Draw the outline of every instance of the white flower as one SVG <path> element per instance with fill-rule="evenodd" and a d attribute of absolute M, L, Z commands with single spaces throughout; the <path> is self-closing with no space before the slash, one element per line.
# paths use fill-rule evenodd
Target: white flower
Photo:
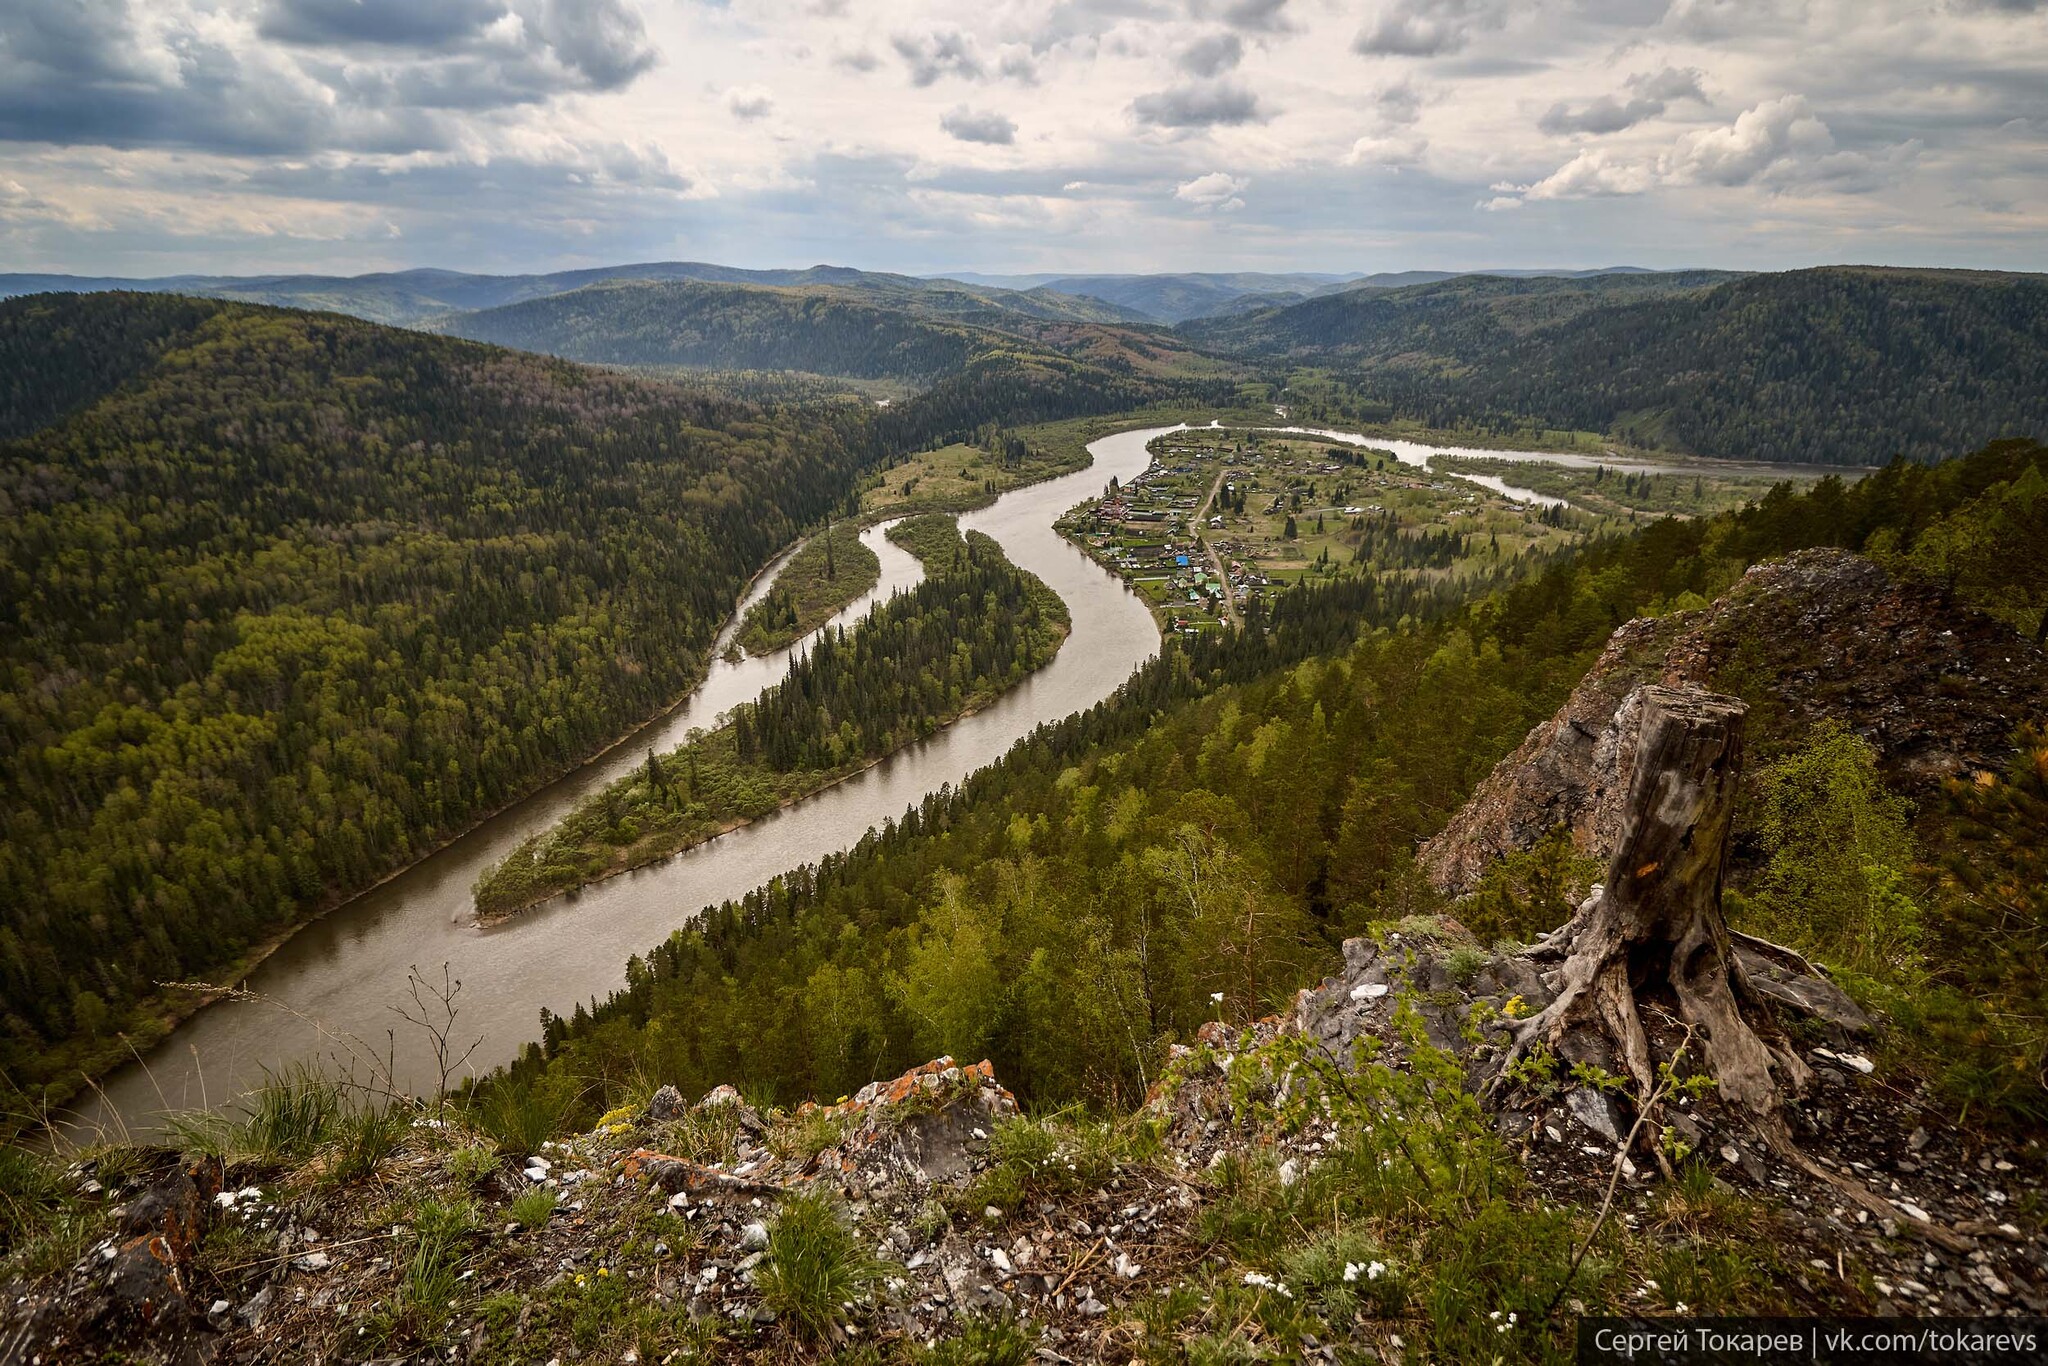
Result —
<path fill-rule="evenodd" d="M 1216 992 L 1211 994 L 1210 1000 L 1214 1003 L 1220 1004 L 1224 999 L 1224 993 L 1220 992 Z"/>
<path fill-rule="evenodd" d="M 1286 1298 L 1293 1298 L 1292 1292 L 1283 1284 L 1266 1275 L 1256 1272 L 1245 1272 L 1243 1282 L 1247 1286 L 1270 1289 Z"/>

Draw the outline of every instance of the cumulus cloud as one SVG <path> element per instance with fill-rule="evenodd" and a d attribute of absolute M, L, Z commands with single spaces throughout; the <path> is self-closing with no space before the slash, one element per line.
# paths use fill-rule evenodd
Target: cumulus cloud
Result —
<path fill-rule="evenodd" d="M 1504 0 L 1391 0 L 1382 4 L 1355 36 L 1353 47 L 1359 54 L 1377 56 L 1437 56 L 1462 50 L 1477 31 L 1501 26 L 1505 19 Z"/>
<path fill-rule="evenodd" d="M 1906 240 L 1920 259 L 2030 267 L 2048 207 L 2039 143 L 2048 127 L 2048 0 L 1860 0 L 1853 18 L 1818 0 L 1322 0 L 1048 0 L 969 5 L 790 0 L 0 0 L 0 257 L 13 267 L 155 270 L 385 269 L 430 262 L 518 269 L 743 249 L 761 262 L 835 260 L 907 270 L 1134 268 L 1144 260 L 1225 259 L 1212 235 L 1230 224 L 1230 255 L 1377 268 L 1440 258 L 1445 242 L 1474 243 L 1474 206 L 1575 202 L 1568 239 L 1548 220 L 1492 219 L 1482 255 L 1492 264 L 1706 261 L 1806 260 L 1822 241 L 1875 260 Z M 1071 238 L 1019 230 L 1053 203 Z M 674 75 L 657 86 L 644 73 L 666 53 Z"/>
<path fill-rule="evenodd" d="M 957 30 L 920 36 L 898 35 L 891 39 L 892 47 L 908 66 L 913 84 L 919 88 L 930 86 L 946 75 L 976 81 L 986 78 L 986 72 L 975 52 L 972 39 Z"/>
<path fill-rule="evenodd" d="M 764 118 L 773 111 L 774 101 L 771 93 L 762 86 L 749 86 L 735 89 L 727 93 L 727 109 L 734 117 L 744 121 L 752 121 Z"/>
<path fill-rule="evenodd" d="M 1262 121 L 1267 117 L 1257 98 L 1249 89 L 1228 80 L 1180 86 L 1139 96 L 1132 102 L 1131 113 L 1138 123 L 1162 128 L 1175 129 L 1233 126 Z"/>
<path fill-rule="evenodd" d="M 1603 135 L 1622 131 L 1665 113 L 1671 102 L 1684 98 L 1705 102 L 1701 85 L 1702 73 L 1695 68 L 1665 67 L 1659 71 L 1631 76 L 1626 84 L 1630 96 L 1624 101 L 1613 95 L 1603 95 L 1576 109 L 1564 102 L 1554 103 L 1539 120 L 1538 125 L 1543 132 L 1559 135 Z"/>
<path fill-rule="evenodd" d="M 262 35 L 300 46 L 412 50 L 416 53 L 542 63 L 569 84 L 588 89 L 615 89 L 647 70 L 657 60 L 638 12 L 615 0 L 337 0 L 268 0 L 257 28 Z"/>
<path fill-rule="evenodd" d="M 1013 120 L 998 112 L 977 112 L 961 106 L 945 114 L 940 121 L 942 130 L 955 139 L 966 142 L 995 145 L 1010 145 L 1014 143 L 1018 125 Z"/>
<path fill-rule="evenodd" d="M 1234 212 L 1245 208 L 1243 193 L 1249 186 L 1250 181 L 1218 170 L 1177 185 L 1174 195 L 1175 199 L 1208 210 L 1220 212 Z"/>
<path fill-rule="evenodd" d="M 1234 69 L 1242 60 L 1244 49 L 1243 40 L 1234 32 L 1222 32 L 1201 38 L 1183 50 L 1177 60 L 1182 69 L 1202 78 L 1214 78 Z"/>
<path fill-rule="evenodd" d="M 1236 29 L 1261 33 L 1282 33 L 1291 31 L 1292 25 L 1286 14 L 1287 0 L 1196 0 L 1190 7 L 1195 17 L 1216 19 Z"/>
<path fill-rule="evenodd" d="M 14 0 L 0 9 L 0 140 L 135 147 L 164 146 L 233 153 L 402 152 L 439 149 L 458 140 L 465 115 L 548 103 L 565 94 L 622 89 L 659 59 L 636 12 L 620 0 L 456 0 L 445 8 L 380 0 L 272 0 L 256 15 L 253 29 L 240 29 L 207 6 L 163 0 L 146 8 L 119 0 Z"/>
<path fill-rule="evenodd" d="M 1839 150 L 1828 125 L 1811 111 L 1803 95 L 1787 95 L 1762 102 L 1739 115 L 1732 124 L 1688 132 L 1655 157 L 1632 156 L 1605 149 L 1586 149 L 1545 178 L 1528 185 L 1500 184 L 1486 208 L 1511 208 L 1523 202 L 1641 194 L 1659 186 L 1760 187 L 1774 192 L 1819 188 L 1842 193 L 1868 192 L 1885 182 L 1919 156 L 1919 144 L 1909 141 L 1872 153 Z"/>

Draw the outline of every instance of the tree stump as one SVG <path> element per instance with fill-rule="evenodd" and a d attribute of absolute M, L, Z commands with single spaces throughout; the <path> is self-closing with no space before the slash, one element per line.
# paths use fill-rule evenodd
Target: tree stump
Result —
<path fill-rule="evenodd" d="M 1546 1009 L 1515 1026 L 1509 1063 L 1537 1046 L 1549 1046 L 1569 1060 L 1593 1062 L 1616 1056 L 1644 1095 L 1656 1088 L 1655 1065 L 1641 1010 L 1649 998 L 1675 1009 L 1678 1022 L 1691 1028 L 1724 1100 L 1762 1119 L 1775 1114 L 1787 1096 L 1803 1089 L 1811 1073 L 1789 1048 L 1767 1044 L 1745 1016 L 1743 1005 L 1761 1012 L 1763 1003 L 1746 989 L 1721 907 L 1728 842 L 1741 777 L 1745 708 L 1741 700 L 1700 690 L 1645 687 L 1625 824 L 1602 887 L 1596 888 L 1568 925 L 1537 951 L 1540 957 L 1563 957 L 1558 994 Z"/>

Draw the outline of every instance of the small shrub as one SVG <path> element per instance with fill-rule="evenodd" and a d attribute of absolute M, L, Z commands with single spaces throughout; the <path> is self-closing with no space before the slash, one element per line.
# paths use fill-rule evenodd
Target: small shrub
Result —
<path fill-rule="evenodd" d="M 1295 1288 L 1298 1294 L 1311 1297 L 1330 1323 L 1347 1323 L 1362 1312 L 1386 1319 L 1400 1315 L 1406 1298 L 1403 1280 L 1388 1254 L 1363 1230 L 1342 1227 L 1315 1238 L 1280 1258 L 1281 1280 Z"/>
<path fill-rule="evenodd" d="M 1579 901 L 1601 873 L 1598 862 L 1578 851 L 1567 827 L 1558 826 L 1527 850 L 1505 854 L 1488 864 L 1473 895 L 1458 906 L 1457 917 L 1484 941 L 1501 937 L 1532 939 L 1536 934 L 1556 929 L 1570 919 Z"/>
<path fill-rule="evenodd" d="M 1461 988 L 1468 987 L 1493 958 L 1486 950 L 1472 946 L 1459 946 L 1444 957 L 1444 967 L 1448 976 Z"/>
<path fill-rule="evenodd" d="M 930 1347 L 914 1352 L 912 1360 L 922 1366 L 1023 1366 L 1033 1358 L 1036 1340 L 1033 1330 L 1013 1316 L 977 1315 L 965 1319 L 958 1337 L 941 1340 Z"/>
<path fill-rule="evenodd" d="M 172 1116 L 165 1125 L 176 1142 L 188 1149 L 224 1158 L 271 1162 L 295 1162 L 303 1159 L 335 1137 L 340 1124 L 352 1111 L 342 1085 L 309 1067 L 300 1066 L 267 1076 L 264 1083 L 229 1110 Z"/>
<path fill-rule="evenodd" d="M 807 1160 L 828 1148 L 836 1146 L 844 1136 L 846 1120 L 820 1107 L 779 1128 L 770 1136 L 769 1147 L 783 1160 Z M 718 1106 L 711 1113 L 732 1116 L 727 1122 L 731 1127 L 724 1132 L 699 1132 L 694 1135 L 705 1146 L 721 1149 L 729 1143 L 737 1127 L 736 1107 Z"/>
<path fill-rule="evenodd" d="M 846 1321 L 845 1304 L 862 1300 L 886 1276 L 890 1265 L 874 1257 L 823 1196 L 808 1193 L 786 1197 L 770 1234 L 765 1259 L 753 1274 L 766 1304 L 799 1336 L 815 1341 L 829 1336 Z"/>
<path fill-rule="evenodd" d="M 15 1145 L 0 1146 L 0 1252 L 9 1251 L 20 1241 L 46 1226 L 65 1204 L 65 1193 L 59 1173 L 43 1155 Z"/>
<path fill-rule="evenodd" d="M 471 1116 L 477 1128 L 496 1142 L 500 1151 L 518 1155 L 530 1155 L 558 1133 L 568 1107 L 550 1101 L 534 1087 L 502 1083 L 490 1088 Z"/>
<path fill-rule="evenodd" d="M 490 1147 L 480 1144 L 470 1144 L 456 1150 L 447 1157 L 444 1166 L 451 1178 L 466 1185 L 478 1183 L 491 1175 L 498 1169 L 499 1157 Z"/>

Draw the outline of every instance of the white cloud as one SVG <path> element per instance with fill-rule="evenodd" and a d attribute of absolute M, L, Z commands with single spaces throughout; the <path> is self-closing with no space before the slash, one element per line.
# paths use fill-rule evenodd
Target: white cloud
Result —
<path fill-rule="evenodd" d="M 1840 192 L 1865 192 L 1875 188 L 1917 158 L 1919 145 L 1913 142 L 1892 145 L 1874 153 L 1840 151 L 1827 124 L 1812 113 L 1804 96 L 1787 95 L 1764 101 L 1738 115 L 1732 124 L 1691 131 L 1654 157 L 1635 156 L 1602 148 L 1586 149 L 1549 175 L 1527 186 L 1495 185 L 1500 194 L 1488 207 L 1511 207 L 1513 201 L 1564 200 L 1642 194 L 1658 187 L 1760 187 L 1773 191 L 1825 189 Z"/>
<path fill-rule="evenodd" d="M 1216 81 L 1174 87 L 1163 91 L 1139 95 L 1130 105 L 1131 113 L 1138 123 L 1170 129 L 1205 128 L 1220 126 L 1233 126 L 1262 121 L 1269 116 L 1256 95 L 1248 87 L 1229 81 Z"/>
<path fill-rule="evenodd" d="M 1354 50 L 1366 56 L 1434 56 L 1462 51 L 1479 31 L 1500 26 L 1507 16 L 1504 0 L 1388 0 L 1375 11 L 1353 39 Z"/>
<path fill-rule="evenodd" d="M 97 273 L 381 269 L 423 264 L 520 270 L 670 256 L 766 265 L 836 260 L 895 269 L 1082 269 L 1253 262 L 1368 270 L 1418 264 L 1790 263 L 1827 255 L 2039 268 L 2039 222 L 2048 220 L 2048 28 L 2032 0 L 1287 0 L 592 0 L 0 0 L 0 186 L 0 247 L 9 268 L 73 268 Z M 1005 205 L 1017 225 L 1058 221 L 1067 238 L 1001 226 Z M 1474 205 L 1543 210 L 1488 217 Z M 1061 202 L 1087 212 L 1045 218 Z"/>
<path fill-rule="evenodd" d="M 1176 187 L 1174 198 L 1204 209 L 1222 212 L 1234 212 L 1245 207 L 1243 192 L 1249 188 L 1250 181 L 1218 170 L 1180 184 Z"/>
<path fill-rule="evenodd" d="M 1199 39 L 1184 49 L 1177 60 L 1181 68 L 1198 77 L 1213 78 L 1233 69 L 1241 62 L 1244 54 L 1243 40 L 1234 32 L 1223 32 L 1208 35 Z"/>
<path fill-rule="evenodd" d="M 998 112 L 977 112 L 963 106 L 946 113 L 941 120 L 941 127 L 951 137 L 960 141 L 996 145 L 1009 145 L 1014 143 L 1018 126 L 1014 120 Z"/>
<path fill-rule="evenodd" d="M 978 56 L 974 40 L 959 29 L 919 36 L 898 34 L 891 39 L 891 45 L 908 66 L 913 85 L 920 87 L 930 86 L 943 77 L 949 76 L 975 81 L 983 79 L 986 73 Z"/>

